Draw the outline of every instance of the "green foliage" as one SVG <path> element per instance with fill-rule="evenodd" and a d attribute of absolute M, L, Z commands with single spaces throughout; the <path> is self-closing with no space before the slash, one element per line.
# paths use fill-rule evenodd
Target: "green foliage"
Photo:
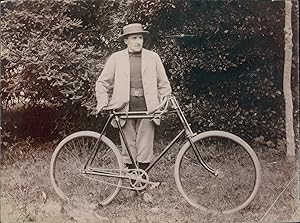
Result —
<path fill-rule="evenodd" d="M 130 22 L 142 22 L 151 33 L 145 43 L 146 47 L 155 50 L 162 58 L 174 92 L 195 129 L 201 131 L 209 129 L 223 129 L 248 138 L 253 138 L 265 133 L 269 138 L 275 138 L 283 123 L 281 78 L 283 63 L 283 32 L 284 6 L 283 2 L 263 1 L 223 1 L 131 0 L 108 0 L 104 1 L 94 0 L 71 1 L 67 0 L 48 1 L 24 0 L 3 3 L 1 21 L 2 26 L 1 83 L 2 106 L 7 110 L 16 104 L 22 103 L 26 106 L 33 107 L 47 106 L 55 109 L 52 119 L 56 124 L 52 131 L 67 132 L 82 128 L 96 128 L 95 123 L 101 120 L 90 117 L 89 112 L 95 105 L 94 84 L 108 56 L 113 52 L 126 47 L 119 38 L 121 27 Z M 177 128 L 170 116 L 161 132 L 166 135 Z"/>
<path fill-rule="evenodd" d="M 1 94 L 3 106 L 7 106 L 21 101 L 25 104 L 32 106 L 48 103 L 55 106 L 59 106 L 65 103 L 75 102 L 79 100 L 85 101 L 92 96 L 93 89 L 90 82 L 97 76 L 98 71 L 101 67 L 101 53 L 94 50 L 94 46 L 82 46 L 78 42 L 72 35 L 76 35 L 77 31 L 81 26 L 81 20 L 75 18 L 71 18 L 67 15 L 68 9 L 63 1 L 22 1 L 14 3 L 11 9 L 5 9 L 1 18 L 3 26 L 3 33 L 1 41 L 3 48 L 3 53 L 1 59 L 5 65 L 2 74 L 1 83 L 2 87 Z"/>
<path fill-rule="evenodd" d="M 149 26 L 150 33 L 154 33 L 153 47 L 162 57 L 170 79 L 174 93 L 179 99 L 195 130 L 202 131 L 210 129 L 223 129 L 237 134 L 250 140 L 262 134 L 268 139 L 274 139 L 283 136 L 283 116 L 281 80 L 283 61 L 283 3 L 267 1 L 215 1 L 174 1 L 174 5 L 166 10 L 158 16 L 153 17 Z M 171 121 L 162 132 L 172 129 L 177 130 Z M 147 18 L 142 22 L 147 24 Z"/>

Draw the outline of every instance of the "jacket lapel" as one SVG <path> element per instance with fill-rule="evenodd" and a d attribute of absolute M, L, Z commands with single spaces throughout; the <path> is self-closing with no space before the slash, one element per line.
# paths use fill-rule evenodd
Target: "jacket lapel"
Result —
<path fill-rule="evenodd" d="M 124 49 L 122 54 L 123 54 L 121 58 L 122 59 L 123 59 L 122 63 L 123 62 L 122 66 L 124 70 L 123 69 L 124 74 L 128 76 L 128 80 L 130 76 L 130 69 L 129 56 L 128 49 Z"/>
<path fill-rule="evenodd" d="M 149 58 L 148 59 L 148 54 L 146 50 L 144 49 L 142 50 L 141 61 L 142 77 L 144 77 L 146 68 L 147 68 L 147 64 L 148 64 L 147 62 Z"/>
<path fill-rule="evenodd" d="M 118 58 L 117 59 L 119 64 L 118 67 L 115 78 L 115 84 L 114 88 L 116 88 L 116 98 L 117 96 L 116 101 L 128 102 L 129 100 L 130 77 L 130 73 L 129 56 L 127 48 L 120 53 Z"/>

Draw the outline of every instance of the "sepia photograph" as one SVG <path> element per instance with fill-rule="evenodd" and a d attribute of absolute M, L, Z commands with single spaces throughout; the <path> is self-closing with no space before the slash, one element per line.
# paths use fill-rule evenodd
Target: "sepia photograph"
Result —
<path fill-rule="evenodd" d="M 1 122 L 0 179 L 0 223 L 179 223 L 260 222 L 264 223 L 283 222 L 300 222 L 299 131 L 299 2 L 294 0 L 0 0 L 0 56 Z"/>

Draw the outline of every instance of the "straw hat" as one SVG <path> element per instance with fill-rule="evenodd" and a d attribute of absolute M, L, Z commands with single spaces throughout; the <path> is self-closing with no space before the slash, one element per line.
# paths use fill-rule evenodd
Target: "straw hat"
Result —
<path fill-rule="evenodd" d="M 119 38 L 121 38 L 131 34 L 149 34 L 149 32 L 144 30 L 142 24 L 138 23 L 131 23 L 133 24 L 129 24 L 123 27 L 123 31 L 122 35 L 119 36 Z"/>

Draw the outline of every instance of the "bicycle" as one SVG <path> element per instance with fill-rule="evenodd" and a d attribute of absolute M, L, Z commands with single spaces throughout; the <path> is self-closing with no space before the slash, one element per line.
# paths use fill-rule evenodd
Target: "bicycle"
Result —
<path fill-rule="evenodd" d="M 56 148 L 52 156 L 50 168 L 51 181 L 57 194 L 64 200 L 70 200 L 85 196 L 89 202 L 96 202 L 101 205 L 108 205 L 117 195 L 121 188 L 139 191 L 144 189 L 148 186 L 155 187 L 160 183 L 150 181 L 148 173 L 153 167 L 179 139 L 185 137 L 185 142 L 177 154 L 174 171 L 175 182 L 180 193 L 189 204 L 205 212 L 229 214 L 245 208 L 254 198 L 258 191 L 261 180 L 261 169 L 259 161 L 254 151 L 246 142 L 236 135 L 223 131 L 208 131 L 197 134 L 193 132 L 174 95 L 164 99 L 158 107 L 149 112 L 119 112 L 116 108 L 121 106 L 112 105 L 105 108 L 110 114 L 101 132 L 85 131 L 76 132 L 63 139 Z M 139 169 L 128 148 L 120 123 L 120 119 L 139 118 L 158 118 L 167 113 L 172 113 L 177 115 L 183 127 L 177 135 L 153 161 L 146 170 Z M 110 122 L 114 120 L 124 141 L 131 160 L 135 168 L 129 169 L 125 166 L 118 148 L 105 134 Z"/>

